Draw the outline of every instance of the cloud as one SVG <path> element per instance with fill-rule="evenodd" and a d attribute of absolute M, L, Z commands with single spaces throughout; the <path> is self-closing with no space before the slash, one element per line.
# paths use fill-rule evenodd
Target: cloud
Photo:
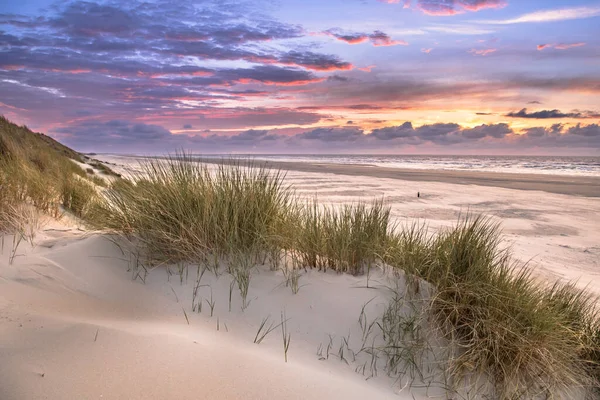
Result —
<path fill-rule="evenodd" d="M 547 127 L 536 127 L 517 132 L 506 124 L 484 124 L 470 128 L 451 123 L 438 123 L 414 127 L 410 121 L 400 125 L 365 131 L 348 123 L 343 127 L 324 127 L 310 129 L 289 135 L 276 130 L 258 129 L 242 130 L 232 134 L 218 134 L 204 128 L 199 135 L 175 134 L 160 125 L 139 123 L 123 120 L 112 120 L 107 122 L 97 121 L 79 122 L 68 127 L 55 129 L 52 133 L 67 144 L 81 151 L 106 151 L 126 153 L 131 151 L 161 153 L 173 151 L 182 148 L 210 153 L 238 151 L 267 152 L 295 151 L 299 148 L 319 153 L 338 150 L 354 152 L 367 150 L 380 151 L 400 150 L 408 146 L 412 149 L 445 149 L 450 153 L 467 149 L 517 149 L 521 151 L 536 148 L 575 148 L 600 149 L 600 126 L 596 124 L 567 126 L 557 124 Z"/>
<path fill-rule="evenodd" d="M 276 62 L 287 65 L 299 66 L 316 71 L 344 71 L 351 70 L 354 68 L 351 63 L 343 61 L 338 56 L 326 55 L 312 52 L 292 50 L 279 57 Z"/>
<path fill-rule="evenodd" d="M 566 128 L 561 124 L 555 124 L 550 127 L 536 127 L 526 129 L 523 134 L 513 134 L 510 142 L 514 145 L 527 147 L 558 148 L 600 149 L 600 125 L 596 124 L 583 125 L 579 124 Z"/>
<path fill-rule="evenodd" d="M 338 33 L 334 30 L 328 30 L 323 33 L 332 37 L 338 40 L 345 42 L 349 44 L 358 44 L 366 42 L 369 39 L 367 34 L 356 33 L 352 34 L 348 34 Z"/>
<path fill-rule="evenodd" d="M 573 8 L 568 8 L 549 10 L 542 10 L 522 15 L 516 18 L 500 20 L 488 20 L 480 21 L 481 23 L 490 24 L 506 24 L 529 23 L 538 23 L 571 20 L 595 17 L 600 15 L 600 7 L 577 7 Z"/>
<path fill-rule="evenodd" d="M 556 109 L 552 110 L 544 110 L 528 113 L 526 107 L 517 112 L 511 112 L 505 115 L 508 117 L 517 118 L 542 119 L 574 118 L 576 119 L 585 118 L 600 118 L 600 113 L 590 112 L 592 111 L 576 111 L 569 113 L 564 113 Z"/>
<path fill-rule="evenodd" d="M 193 129 L 193 126 L 190 124 L 184 124 L 183 127 L 183 129 Z"/>
<path fill-rule="evenodd" d="M 483 35 L 495 33 L 495 30 L 489 29 L 485 29 L 479 26 L 465 25 L 458 25 L 455 24 L 451 25 L 442 25 L 432 26 L 425 28 L 428 31 L 439 32 L 447 34 L 460 35 Z"/>
<path fill-rule="evenodd" d="M 415 136 L 415 130 L 411 122 L 406 122 L 399 126 L 382 128 L 373 130 L 370 137 L 382 140 L 391 140 L 399 138 L 406 138 L 410 137 Z"/>
<path fill-rule="evenodd" d="M 476 56 L 486 56 L 490 54 L 494 53 L 498 50 L 496 48 L 480 49 L 475 49 L 473 48 L 471 49 L 467 52 Z"/>
<path fill-rule="evenodd" d="M 438 16 L 449 16 L 463 13 L 468 11 L 471 12 L 475 12 L 486 9 L 496 9 L 505 7 L 508 3 L 503 0 L 419 0 L 416 7 L 427 15 Z"/>
<path fill-rule="evenodd" d="M 541 51 L 548 48 L 552 48 L 560 50 L 564 50 L 572 48 L 581 47 L 586 45 L 586 43 L 582 42 L 578 42 L 574 43 L 567 43 L 549 44 L 545 44 L 537 45 L 537 51 Z"/>
<path fill-rule="evenodd" d="M 468 129 L 464 129 L 461 131 L 461 135 L 466 138 L 471 139 L 480 139 L 488 137 L 493 138 L 502 138 L 514 132 L 512 130 L 506 123 L 499 123 L 501 124 L 489 125 L 482 125 L 472 128 Z"/>
<path fill-rule="evenodd" d="M 363 137 L 363 131 L 357 128 L 318 128 L 313 130 L 302 133 L 295 136 L 296 139 L 313 140 L 317 140 L 325 142 L 353 142 Z"/>
<path fill-rule="evenodd" d="M 421 51 L 423 53 L 430 54 L 433 49 L 431 48 L 422 48 Z"/>
<path fill-rule="evenodd" d="M 577 43 L 562 43 L 554 45 L 554 48 L 561 50 L 584 46 L 587 44 L 583 42 L 579 42 Z"/>
<path fill-rule="evenodd" d="M 375 65 L 371 65 L 369 66 L 357 68 L 359 70 L 365 72 L 372 72 L 372 69 L 377 67 Z"/>
<path fill-rule="evenodd" d="M 242 83 L 258 82 L 267 84 L 280 85 L 303 85 L 311 83 L 320 82 L 325 78 L 319 78 L 312 73 L 301 69 L 286 68 L 270 65 L 262 65 L 251 68 L 229 69 L 224 69 L 216 72 L 216 78 L 223 78 L 224 84 L 233 82 Z"/>
<path fill-rule="evenodd" d="M 252 129 L 243 132 L 239 134 L 232 137 L 233 140 L 252 141 L 256 141 L 261 140 L 268 136 L 268 130 L 256 130 Z"/>
<path fill-rule="evenodd" d="M 350 79 L 347 77 L 342 76 L 338 75 L 332 75 L 327 78 L 328 81 L 341 82 L 348 82 Z"/>
<path fill-rule="evenodd" d="M 388 35 L 380 31 L 376 31 L 368 36 L 373 45 L 377 47 L 382 46 L 408 45 L 408 42 L 401 40 L 395 40 L 391 39 Z"/>
<path fill-rule="evenodd" d="M 155 142 L 171 137 L 171 132 L 163 127 L 158 125 L 139 123 L 121 120 L 112 120 L 107 122 L 93 121 L 87 121 L 77 125 L 55 129 L 54 132 L 65 136 L 63 140 L 67 145 L 71 144 L 77 147 L 100 144 L 104 142 L 111 144 L 133 144 L 146 141 Z"/>
<path fill-rule="evenodd" d="M 331 29 L 324 32 L 324 34 L 333 37 L 338 40 L 351 44 L 358 44 L 369 41 L 376 47 L 384 46 L 409 45 L 405 40 L 394 40 L 387 34 L 381 31 L 377 30 L 370 34 L 360 33 L 343 33 L 338 29 Z"/>
<path fill-rule="evenodd" d="M 64 62 L 95 71 L 104 69 L 114 71 L 113 62 L 123 68 L 130 62 L 129 72 L 135 68 L 146 71 L 142 64 L 156 65 L 160 57 L 165 66 L 196 60 L 242 60 L 261 63 L 291 65 L 318 71 L 351 70 L 351 65 L 335 56 L 294 49 L 261 49 L 261 44 L 278 40 L 298 38 L 306 34 L 300 26 L 282 23 L 258 13 L 245 3 L 240 3 L 233 7 L 226 7 L 218 0 L 207 0 L 198 5 L 191 5 L 182 1 L 174 2 L 161 1 L 150 3 L 134 1 L 116 5 L 79 1 L 64 2 L 53 7 L 56 13 L 50 16 L 34 17 L 0 15 L 0 24 L 6 24 L 22 30 L 19 35 L 4 35 L 7 41 L 19 46 L 37 46 L 45 50 L 38 52 L 35 63 L 30 54 L 25 57 L 30 64 L 60 64 L 53 59 L 56 54 Z M 74 69 L 63 65 L 60 70 Z M 37 30 L 26 29 L 34 26 Z"/>

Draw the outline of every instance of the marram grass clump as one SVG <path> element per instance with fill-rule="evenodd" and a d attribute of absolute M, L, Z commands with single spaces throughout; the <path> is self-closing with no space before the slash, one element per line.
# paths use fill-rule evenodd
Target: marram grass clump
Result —
<path fill-rule="evenodd" d="M 598 385 L 598 316 L 595 297 L 571 284 L 556 284 L 550 287 L 536 281 L 527 267 L 515 263 L 507 250 L 501 248 L 501 237 L 498 225 L 486 218 L 467 216 L 451 229 L 444 230 L 434 237 L 428 237 L 423 228 L 414 227 L 395 235 L 392 239 L 386 261 L 395 267 L 402 269 L 412 276 L 428 281 L 435 289 L 429 305 L 429 312 L 440 334 L 458 350 L 444 368 L 456 386 L 474 376 L 486 376 L 493 385 L 495 398 L 508 399 L 553 395 L 567 399 L 573 390 L 594 390 Z"/>
<path fill-rule="evenodd" d="M 117 181 L 106 193 L 104 200 L 95 204 L 92 221 L 97 225 L 125 233 L 132 233 L 139 239 L 145 251 L 157 261 L 175 263 L 180 261 L 206 263 L 215 258 L 220 259 L 240 252 L 252 253 L 256 261 L 266 254 L 278 240 L 279 226 L 289 212 L 292 198 L 291 193 L 284 185 L 282 174 L 262 168 L 220 165 L 214 169 L 202 164 L 184 153 L 166 160 L 152 159 L 142 163 L 142 172 L 132 181 Z"/>
<path fill-rule="evenodd" d="M 339 272 L 345 272 L 353 274 L 363 273 L 380 261 L 388 235 L 393 229 L 390 219 L 390 208 L 384 205 L 383 201 L 376 201 L 369 205 L 362 203 L 343 205 L 339 207 L 320 205 L 315 202 L 309 202 L 299 209 L 294 224 L 295 228 L 293 236 L 293 250 L 299 261 L 299 266 L 324 270 L 330 269 Z"/>

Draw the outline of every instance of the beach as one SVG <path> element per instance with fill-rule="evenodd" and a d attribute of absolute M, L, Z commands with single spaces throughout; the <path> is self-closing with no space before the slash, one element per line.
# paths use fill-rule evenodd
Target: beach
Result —
<path fill-rule="evenodd" d="M 415 370 L 399 379 L 387 376 L 380 364 L 370 365 L 368 352 L 359 350 L 365 347 L 362 317 L 373 322 L 390 300 L 385 275 L 376 271 L 371 276 L 303 271 L 296 294 L 290 288 L 283 273 L 261 265 L 253 269 L 248 299 L 242 299 L 229 276 L 213 276 L 207 272 L 199 292 L 201 310 L 191 308 L 196 272 L 195 267 L 178 274 L 176 266 L 155 268 L 141 276 L 131 252 L 105 236 L 89 230 L 74 218 L 49 222 L 39 232 L 33 244 L 21 243 L 11 263 L 11 236 L 5 237 L 0 266 L 0 338 L 0 398 L 8 400 L 78 398 L 130 399 L 195 398 L 220 399 L 330 399 L 334 398 L 421 399 L 443 394 L 444 382 L 436 378 L 425 388 L 415 382 Z M 503 245 L 511 247 L 518 262 L 530 264 L 537 279 L 551 283 L 557 279 L 571 281 L 600 294 L 600 203 L 597 198 L 600 180 L 588 177 L 525 176 L 506 174 L 392 170 L 376 167 L 273 162 L 269 165 L 286 171 L 285 182 L 303 199 L 317 199 L 319 203 L 337 205 L 382 199 L 391 207 L 392 218 L 402 226 L 425 223 L 433 233 L 455 224 L 460 216 L 474 212 L 488 215 L 501 224 L 505 237 Z M 125 177 L 139 169 L 139 158 L 119 156 L 96 156 Z M 276 327 L 257 344 L 261 327 Z M 290 335 L 289 353 L 284 349 L 286 333 Z"/>
<path fill-rule="evenodd" d="M 429 171 L 368 166 L 255 160 L 251 163 L 267 165 L 275 170 L 280 169 L 286 173 L 286 180 L 299 195 L 306 199 L 316 198 L 320 203 L 339 204 L 382 199 L 391 206 L 393 217 L 403 225 L 415 223 L 425 224 L 435 231 L 454 224 L 460 216 L 468 213 L 492 216 L 500 223 L 507 243 L 520 261 L 533 267 L 541 279 L 552 281 L 559 279 L 577 282 L 580 287 L 588 287 L 600 295 L 600 200 L 600 177 L 594 177 L 437 170 Z M 139 168 L 139 159 L 135 157 L 106 156 L 102 160 L 112 163 L 117 170 L 126 174 Z M 226 162 L 237 163 L 244 160 L 202 159 L 210 163 Z"/>

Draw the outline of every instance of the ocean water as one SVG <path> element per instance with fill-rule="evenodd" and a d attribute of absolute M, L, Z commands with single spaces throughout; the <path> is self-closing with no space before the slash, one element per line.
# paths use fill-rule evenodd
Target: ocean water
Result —
<path fill-rule="evenodd" d="M 534 156 L 420 156 L 364 155 L 236 155 L 235 157 L 259 160 L 287 161 L 318 163 L 354 164 L 394 168 L 437 170 L 462 170 L 488 172 L 541 174 L 583 176 L 600 176 L 600 157 Z M 216 157 L 230 157 L 221 155 Z"/>

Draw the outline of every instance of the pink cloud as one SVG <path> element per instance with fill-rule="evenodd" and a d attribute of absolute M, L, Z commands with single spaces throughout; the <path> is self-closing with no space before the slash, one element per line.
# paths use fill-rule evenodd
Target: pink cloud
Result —
<path fill-rule="evenodd" d="M 390 4 L 396 4 L 403 3 L 403 8 L 410 8 L 411 4 L 411 0 L 377 0 L 380 2 Z"/>
<path fill-rule="evenodd" d="M 365 72 L 371 72 L 373 68 L 377 67 L 374 65 L 369 65 L 371 66 L 361 67 L 363 68 L 358 68 L 358 70 Z"/>
<path fill-rule="evenodd" d="M 369 40 L 369 36 L 365 34 L 342 34 L 336 33 L 330 30 L 322 32 L 326 35 L 349 44 L 358 44 L 363 43 Z"/>
<path fill-rule="evenodd" d="M 537 46 L 537 50 L 539 51 L 543 50 L 547 48 L 553 48 L 559 50 L 566 50 L 572 48 L 581 47 L 586 45 L 586 43 L 584 42 L 578 42 L 576 43 L 570 43 L 548 44 L 542 44 Z"/>
<path fill-rule="evenodd" d="M 423 48 L 422 47 L 421 52 L 428 54 L 434 49 L 430 48 Z"/>
<path fill-rule="evenodd" d="M 507 6 L 507 2 L 504 0 L 460 0 L 456 2 L 461 5 L 465 9 L 472 12 L 476 12 L 485 9 L 498 9 L 503 8 Z"/>
<path fill-rule="evenodd" d="M 349 44 L 360 44 L 369 41 L 376 47 L 385 46 L 408 45 L 408 42 L 401 40 L 394 40 L 387 34 L 381 31 L 377 30 L 370 34 L 360 33 L 342 33 L 336 30 L 327 30 L 322 33 L 326 35 Z"/>
<path fill-rule="evenodd" d="M 387 36 L 388 35 L 383 35 L 379 36 L 371 35 L 370 39 L 374 46 L 378 47 L 385 46 L 389 46 L 402 45 L 407 46 L 409 43 L 403 40 L 394 40 Z"/>
<path fill-rule="evenodd" d="M 490 48 L 488 49 L 472 49 L 468 51 L 470 53 L 474 55 L 481 56 L 486 56 L 490 54 L 494 53 L 499 49 L 494 48 Z"/>
<path fill-rule="evenodd" d="M 416 8 L 427 15 L 436 16 L 449 16 L 459 14 L 466 12 L 477 12 L 486 9 L 497 9 L 505 7 L 507 4 L 507 0 L 418 0 L 417 3 Z M 410 8 L 411 4 L 411 1 L 393 0 L 378 0 L 381 2 L 389 4 L 397 4 L 402 3 L 404 8 Z"/>
<path fill-rule="evenodd" d="M 558 44 L 553 47 L 556 49 L 563 50 L 572 48 L 584 46 L 587 43 L 582 42 L 578 42 L 578 43 L 565 44 L 565 43 Z"/>

